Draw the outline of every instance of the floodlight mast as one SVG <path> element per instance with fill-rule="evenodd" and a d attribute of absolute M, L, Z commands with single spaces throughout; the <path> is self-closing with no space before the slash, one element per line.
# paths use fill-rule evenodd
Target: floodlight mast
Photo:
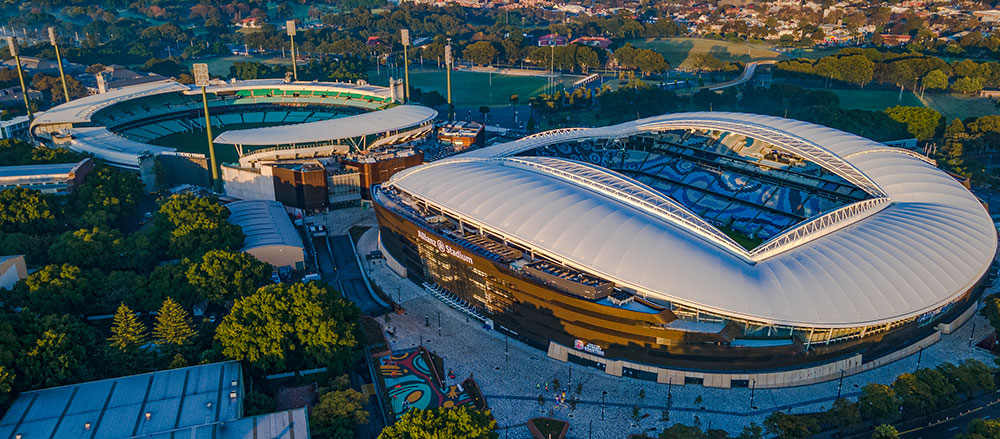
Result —
<path fill-rule="evenodd" d="M 31 110 L 26 87 L 25 85 L 24 78 L 19 55 L 19 49 L 16 36 L 8 36 L 6 39 L 9 50 L 14 59 L 22 91 L 22 94 L 29 122 L 34 118 Z"/>
<path fill-rule="evenodd" d="M 218 169 L 215 152 L 208 104 L 207 103 L 207 89 L 210 79 L 207 63 L 195 63 L 192 67 L 195 83 L 195 85 L 201 88 L 205 118 L 208 146 L 209 148 L 212 184 L 213 190 L 221 193 L 222 187 L 218 174 Z"/>
<path fill-rule="evenodd" d="M 404 58 L 404 103 L 409 103 L 410 88 L 408 70 L 408 54 L 407 50 L 410 43 L 409 29 L 400 29 L 401 37 L 401 42 L 403 46 Z"/>
<path fill-rule="evenodd" d="M 453 60 L 452 57 L 453 56 L 452 51 L 451 40 L 449 37 L 445 49 L 445 59 L 447 75 L 446 74 L 447 86 L 447 94 L 448 114 L 449 122 L 453 121 L 453 111 L 451 87 L 451 72 Z"/>
<path fill-rule="evenodd" d="M 293 70 L 293 80 L 297 81 L 297 65 L 295 45 L 294 41 L 294 37 L 296 33 L 296 27 L 295 20 L 287 20 L 286 23 L 286 28 L 287 34 L 290 38 L 291 46 L 291 51 Z"/>
<path fill-rule="evenodd" d="M 70 103 L 70 97 L 68 91 L 67 83 L 61 58 L 56 31 L 55 27 L 48 27 L 48 34 L 50 42 L 54 47 L 62 85 L 65 101 Z"/>

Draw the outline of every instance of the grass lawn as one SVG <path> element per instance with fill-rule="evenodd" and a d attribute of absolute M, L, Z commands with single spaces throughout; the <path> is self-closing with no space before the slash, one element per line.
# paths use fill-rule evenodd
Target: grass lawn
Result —
<path fill-rule="evenodd" d="M 764 59 L 778 59 L 783 57 L 781 53 L 766 46 L 698 38 L 648 38 L 629 41 L 636 47 L 655 50 L 663 55 L 672 67 L 691 67 L 690 55 L 698 53 L 709 53 L 723 61 L 741 61 L 746 62 Z"/>
<path fill-rule="evenodd" d="M 959 94 L 943 93 L 926 93 L 923 98 L 923 101 L 926 106 L 934 109 L 941 113 L 946 121 L 949 122 L 955 118 L 965 119 L 966 118 L 1000 114 L 1000 108 L 997 108 L 989 98 L 964 96 Z"/>
<path fill-rule="evenodd" d="M 456 106 L 504 106 L 509 105 L 512 93 L 519 95 L 521 104 L 527 103 L 528 98 L 544 92 L 548 80 L 542 77 L 507 75 L 460 71 L 452 71 L 452 98 Z M 412 87 L 419 88 L 424 92 L 437 91 L 445 97 L 447 91 L 445 70 L 412 68 L 409 75 Z M 368 71 L 370 83 L 383 86 L 388 85 L 388 77 L 402 78 L 403 74 L 398 70 L 392 73 L 382 68 L 380 76 L 374 71 Z M 557 79 L 559 85 L 569 87 L 579 77 L 565 77 Z"/>
<path fill-rule="evenodd" d="M 223 56 L 184 61 L 189 69 L 195 63 L 207 63 L 211 74 L 226 77 L 230 74 L 229 69 L 235 62 L 258 62 L 271 65 L 280 64 L 291 65 L 291 58 L 285 58 L 266 56 L 248 56 L 231 55 L 227 56 Z"/>
<path fill-rule="evenodd" d="M 827 89 L 839 96 L 841 107 L 848 109 L 856 109 L 874 111 L 880 111 L 886 108 L 898 105 L 909 106 L 924 106 L 915 94 L 909 91 L 904 92 L 900 101 L 898 90 L 873 90 L 851 89 Z"/>

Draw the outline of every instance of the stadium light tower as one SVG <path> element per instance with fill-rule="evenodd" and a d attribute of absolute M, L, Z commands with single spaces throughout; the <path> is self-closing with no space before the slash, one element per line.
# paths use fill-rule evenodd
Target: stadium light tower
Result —
<path fill-rule="evenodd" d="M 293 79 L 297 82 L 297 70 L 294 37 L 296 33 L 296 26 L 294 20 L 288 20 L 286 23 L 286 30 L 291 42 L 291 53 L 293 68 Z"/>
<path fill-rule="evenodd" d="M 218 175 L 218 169 L 215 152 L 210 120 L 209 109 L 207 102 L 207 91 L 206 89 L 209 84 L 209 76 L 208 65 L 205 63 L 197 63 L 192 65 L 195 85 L 201 88 L 205 118 L 207 136 L 209 151 L 213 190 L 217 192 L 221 192 L 221 186 Z"/>
<path fill-rule="evenodd" d="M 48 34 L 50 42 L 54 47 L 62 85 L 65 101 L 70 103 L 70 96 L 69 96 L 67 84 L 61 59 L 56 31 L 54 27 L 48 27 Z"/>
<path fill-rule="evenodd" d="M 409 29 L 400 29 L 401 38 L 401 42 L 403 46 L 404 58 L 404 103 L 409 103 L 410 88 L 408 70 L 408 57 L 407 50 L 410 43 Z"/>
<path fill-rule="evenodd" d="M 19 56 L 19 49 L 16 36 L 8 36 L 6 39 L 9 50 L 14 59 L 22 91 L 23 98 L 29 121 L 33 119 L 26 88 Z"/>
<path fill-rule="evenodd" d="M 449 123 L 453 118 L 453 110 L 451 88 L 451 72 L 453 60 L 452 55 L 451 39 L 449 38 L 445 47 L 445 58 L 447 77 L 446 76 L 447 84 L 447 95 L 448 113 Z"/>

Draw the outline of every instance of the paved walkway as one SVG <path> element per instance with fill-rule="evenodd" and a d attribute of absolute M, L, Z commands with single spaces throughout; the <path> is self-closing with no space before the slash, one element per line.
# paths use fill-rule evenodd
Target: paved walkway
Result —
<path fill-rule="evenodd" d="M 589 437 L 589 421 L 593 420 L 593 438 L 623 438 L 628 434 L 662 429 L 669 424 L 659 421 L 669 393 L 672 397 L 672 407 L 669 412 L 669 423 L 679 422 L 690 425 L 700 421 L 701 427 L 721 428 L 735 434 L 752 421 L 761 424 L 768 414 L 777 410 L 798 413 L 829 409 L 837 394 L 838 381 L 784 389 L 755 389 L 752 410 L 750 402 L 751 390 L 746 388 L 723 389 L 707 388 L 697 385 L 668 385 L 624 377 L 609 376 L 602 371 L 548 358 L 545 352 L 507 338 L 497 332 L 484 330 L 479 323 L 448 307 L 410 281 L 400 278 L 381 262 L 372 267 L 372 278 L 395 300 L 401 300 L 406 313 L 402 315 L 393 314 L 387 324 L 395 328 L 397 336 L 388 340 L 394 349 L 416 348 L 418 342 L 445 359 L 445 367 L 456 371 L 458 381 L 472 375 L 479 384 L 500 426 L 512 428 L 503 431 L 503 437 L 530 438 L 527 428 L 517 426 L 536 416 L 549 415 L 571 421 L 570 437 Z M 941 341 L 923 351 L 920 366 L 925 368 L 973 357 L 992 365 L 992 355 L 981 350 L 967 347 L 974 321 L 977 337 L 986 334 L 989 326 L 985 319 L 977 316 L 953 334 L 942 337 Z M 917 365 L 917 356 L 913 355 L 881 368 L 844 378 L 842 392 L 845 397 L 856 398 L 862 386 L 870 382 L 890 383 L 901 373 L 913 371 Z M 556 378 L 568 396 L 574 394 L 578 385 L 582 386 L 575 412 L 568 404 L 556 405 L 552 382 Z M 364 235 L 357 246 L 360 254 L 366 254 L 375 248 L 377 232 L 373 229 Z M 639 406 L 642 418 L 637 424 L 632 419 L 632 406 Z M 540 393 L 545 398 L 544 405 L 537 404 Z M 645 398 L 639 399 L 640 388 L 644 390 Z"/>

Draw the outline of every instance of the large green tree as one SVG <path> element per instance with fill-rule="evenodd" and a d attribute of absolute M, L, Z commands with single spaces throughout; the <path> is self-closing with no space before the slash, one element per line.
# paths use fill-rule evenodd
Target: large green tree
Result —
<path fill-rule="evenodd" d="M 367 399 L 364 395 L 353 389 L 347 388 L 345 389 L 334 389 L 322 395 L 318 404 L 313 407 L 310 413 L 310 430 L 319 437 L 330 438 L 342 438 L 347 439 L 355 437 L 354 424 L 366 424 L 370 414 L 364 409 Z"/>
<path fill-rule="evenodd" d="M 973 419 L 969 425 L 967 434 L 960 434 L 955 436 L 956 439 L 1000 439 L 1000 420 L 994 419 Z"/>
<path fill-rule="evenodd" d="M 818 421 L 814 417 L 788 414 L 778 411 L 768 416 L 764 422 L 765 427 L 768 433 L 780 439 L 803 439 L 808 438 L 819 432 L 820 428 Z"/>
<path fill-rule="evenodd" d="M 224 303 L 251 294 L 260 286 L 267 282 L 272 272 L 272 266 L 260 261 L 248 253 L 219 250 L 209 250 L 202 258 L 200 262 L 192 264 L 188 267 L 187 274 L 188 281 L 196 288 L 202 298 L 215 303 Z"/>
<path fill-rule="evenodd" d="M 144 192 L 143 185 L 136 174 L 112 168 L 107 166 L 99 165 L 70 196 L 70 201 L 74 209 L 74 217 L 78 225 L 83 228 L 100 227 L 107 227 L 117 225 L 124 216 L 134 211 Z"/>
<path fill-rule="evenodd" d="M 295 368 L 301 367 L 307 361 L 342 368 L 359 342 L 356 335 L 358 314 L 357 307 L 324 284 L 311 283 L 274 284 L 263 287 L 252 294 L 236 300 L 235 304 L 216 331 L 216 338 L 223 346 L 223 354 L 232 359 L 245 360 L 266 369 L 278 369 L 288 366 Z"/>
<path fill-rule="evenodd" d="M 192 320 L 190 316 L 184 308 L 169 296 L 163 303 L 157 314 L 156 321 L 153 331 L 154 341 L 160 345 L 167 345 L 182 346 L 188 343 L 190 339 L 196 335 L 196 331 L 192 327 Z"/>
<path fill-rule="evenodd" d="M 860 412 L 863 419 L 875 422 L 892 422 L 898 419 L 901 401 L 892 387 L 875 383 L 871 383 L 864 386 L 858 402 Z"/>
<path fill-rule="evenodd" d="M 107 230 L 96 227 L 92 229 L 83 229 L 63 233 L 49 249 L 49 258 L 52 264 L 72 264 L 84 268 L 97 268 L 107 270 L 123 264 L 123 246 L 121 234 L 116 230 Z"/>
<path fill-rule="evenodd" d="M 133 311 L 123 303 L 118 308 L 113 318 L 111 329 L 111 335 L 108 339 L 109 345 L 122 351 L 138 350 L 146 342 L 147 334 L 145 325 L 141 322 Z"/>
<path fill-rule="evenodd" d="M 477 65 L 486 65 L 491 64 L 493 59 L 497 56 L 498 52 L 489 41 L 478 41 L 468 46 L 463 50 L 462 55 L 463 58 Z"/>
<path fill-rule="evenodd" d="M 56 220 L 56 210 L 53 205 L 51 197 L 36 190 L 19 187 L 0 190 L 0 231 L 13 232 L 43 232 L 53 227 Z"/>
<path fill-rule="evenodd" d="M 21 378 L 21 386 L 26 390 L 57 386 L 87 378 L 89 355 L 96 343 L 96 337 L 92 329 L 75 317 L 64 315 L 59 316 L 51 315 L 29 322 L 23 322 L 29 326 L 22 337 L 25 341 L 25 346 L 18 356 L 17 365 Z"/>
<path fill-rule="evenodd" d="M 948 407 L 955 402 L 956 390 L 954 385 L 950 383 L 946 377 L 938 371 L 933 369 L 921 369 L 914 373 L 905 373 L 897 377 L 893 384 L 893 388 L 901 399 L 904 413 L 911 416 L 923 416 Z"/>
<path fill-rule="evenodd" d="M 88 297 L 92 292 L 90 279 L 86 277 L 80 268 L 69 264 L 60 265 L 49 265 L 29 275 L 26 279 L 15 286 L 15 295 L 20 303 L 26 305 L 34 312 L 46 314 L 79 313 L 83 311 Z"/>
<path fill-rule="evenodd" d="M 905 124 L 909 133 L 919 140 L 927 140 L 933 137 L 940 121 L 941 117 L 940 113 L 930 108 L 921 107 L 895 106 L 884 110 L 887 115 L 893 120 Z"/>
<path fill-rule="evenodd" d="M 167 235 L 170 251 L 175 257 L 197 259 L 210 250 L 236 250 L 242 245 L 244 237 L 241 228 L 228 222 L 229 210 L 223 206 L 213 197 L 197 197 L 187 194 L 173 196 L 161 205 L 157 222 L 158 228 Z"/>
<path fill-rule="evenodd" d="M 488 411 L 480 411 L 464 406 L 455 408 L 415 409 L 406 413 L 394 424 L 384 429 L 379 435 L 378 439 L 405 439 L 428 438 L 470 439 L 493 439 L 498 437 L 496 421 L 491 418 Z"/>

